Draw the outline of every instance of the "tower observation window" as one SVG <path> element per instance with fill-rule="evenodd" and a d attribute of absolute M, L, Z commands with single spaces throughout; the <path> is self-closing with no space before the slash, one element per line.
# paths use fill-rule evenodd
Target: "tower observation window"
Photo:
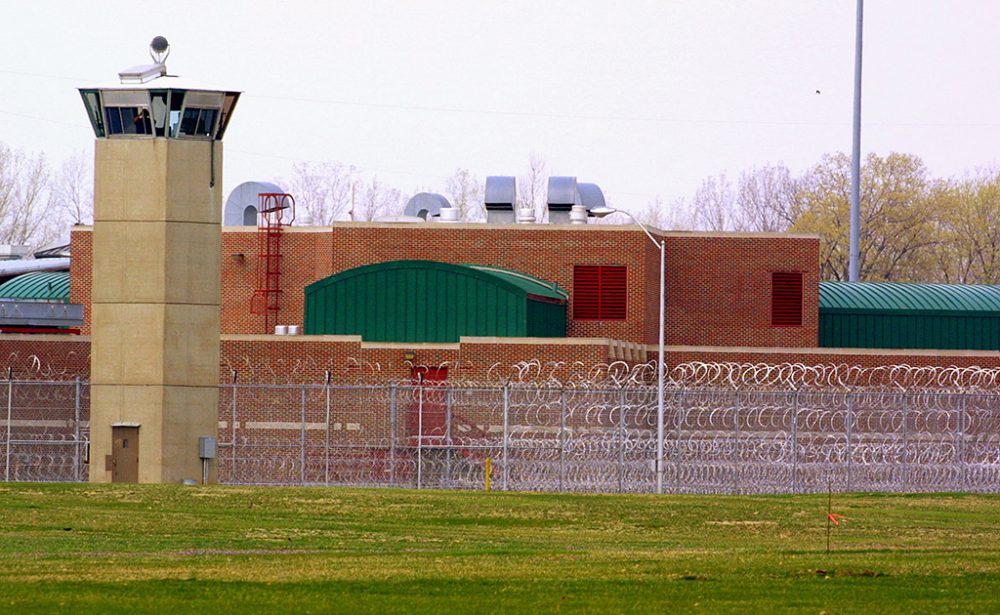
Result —
<path fill-rule="evenodd" d="M 188 107 L 184 111 L 180 123 L 180 135 L 191 136 L 212 136 L 215 124 L 215 120 L 217 113 L 217 109 L 195 108 Z"/>
<path fill-rule="evenodd" d="M 124 107 L 109 106 L 105 108 L 105 117 L 109 135 L 123 134 L 134 135 L 153 135 L 152 123 L 148 108 L 144 106 Z"/>

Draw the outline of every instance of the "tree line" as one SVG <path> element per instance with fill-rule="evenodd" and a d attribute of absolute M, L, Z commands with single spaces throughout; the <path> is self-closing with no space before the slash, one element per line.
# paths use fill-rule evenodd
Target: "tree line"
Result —
<path fill-rule="evenodd" d="M 93 173 L 90 158 L 81 152 L 71 157 L 54 169 L 43 154 L 14 150 L 0 142 L 0 244 L 27 245 L 37 249 L 67 238 L 66 227 L 75 224 L 87 224 L 92 221 L 93 199 Z"/>
<path fill-rule="evenodd" d="M 860 193 L 861 229 L 859 247 L 859 278 L 864 281 L 908 281 L 979 284 L 1000 284 L 1000 168 L 982 168 L 959 178 L 933 178 L 919 156 L 892 152 L 885 156 L 870 153 L 862 163 Z M 675 203 L 676 219 L 666 226 L 730 231 L 816 233 L 821 239 L 821 278 L 828 280 L 848 279 L 850 200 L 850 157 L 842 153 L 824 155 L 819 162 L 798 175 L 783 165 L 768 165 L 743 171 L 734 182 L 724 174 L 705 179 L 690 200 Z M 650 212 L 656 218 L 657 207 Z"/>
<path fill-rule="evenodd" d="M 862 166 L 859 278 L 866 281 L 907 281 L 990 284 L 1000 283 L 1000 168 L 982 168 L 958 178 L 933 178 L 922 160 L 913 154 L 893 153 L 883 156 L 869 153 Z M 688 230 L 816 233 L 821 239 L 821 278 L 829 280 L 847 280 L 850 188 L 850 158 L 845 153 L 826 154 L 814 165 L 797 174 L 781 163 L 746 169 L 733 180 L 724 173 L 706 178 L 691 197 L 667 204 L 657 196 L 636 217 L 645 224 L 667 230 Z M 14 150 L 0 143 L 0 243 L 43 247 L 65 238 L 67 226 L 92 222 L 93 198 L 93 171 L 90 156 L 81 151 L 53 169 L 43 154 Z M 328 225 L 338 220 L 372 220 L 402 213 L 409 195 L 385 182 L 339 162 L 302 162 L 294 165 L 290 176 L 275 181 L 293 195 L 311 224 Z M 483 179 L 461 167 L 444 180 L 444 193 L 464 221 L 484 221 Z M 547 178 L 545 159 L 533 152 L 518 179 L 518 207 L 534 207 L 537 220 L 544 221 Z M 627 217 L 619 216 L 616 222 L 628 223 Z"/>

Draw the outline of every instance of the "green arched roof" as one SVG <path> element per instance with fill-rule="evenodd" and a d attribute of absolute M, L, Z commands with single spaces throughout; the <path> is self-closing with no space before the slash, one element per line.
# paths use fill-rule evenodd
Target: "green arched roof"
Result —
<path fill-rule="evenodd" d="M 53 271 L 51 272 L 32 272 L 17 276 L 0 285 L 0 299 L 8 299 L 46 301 L 68 303 L 70 294 L 70 271 Z"/>
<path fill-rule="evenodd" d="M 548 284 L 540 279 L 521 272 L 491 266 L 477 265 L 459 265 L 459 267 L 466 267 L 495 276 L 526 291 L 530 295 L 536 295 L 564 301 L 568 300 L 568 293 L 555 284 Z"/>
<path fill-rule="evenodd" d="M 950 285 L 946 284 L 843 282 L 819 282 L 819 308 L 821 312 L 836 313 L 927 314 L 953 314 L 1000 315 L 1000 285 Z"/>
<path fill-rule="evenodd" d="M 565 337 L 568 294 L 556 285 L 520 272 L 484 265 L 465 265 L 423 260 L 402 260 L 365 265 L 337 273 L 307 286 L 304 293 L 304 331 L 311 335 L 360 335 L 365 341 L 411 342 L 458 342 L 462 336 L 513 337 Z"/>
<path fill-rule="evenodd" d="M 376 271 L 400 270 L 405 269 L 439 270 L 457 273 L 489 281 L 490 283 L 513 288 L 528 294 L 565 302 L 568 298 L 568 293 L 555 284 L 549 284 L 535 277 L 523 273 L 491 266 L 477 265 L 454 264 L 435 261 L 417 260 L 400 260 L 366 265 L 345 271 L 313 283 L 306 287 L 306 292 L 314 292 L 320 288 L 349 277 L 366 275 Z"/>

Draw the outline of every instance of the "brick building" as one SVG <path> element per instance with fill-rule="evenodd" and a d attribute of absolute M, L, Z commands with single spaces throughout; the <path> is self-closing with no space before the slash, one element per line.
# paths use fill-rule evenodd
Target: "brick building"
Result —
<path fill-rule="evenodd" d="M 451 361 L 479 367 L 546 356 L 561 360 L 624 360 L 641 363 L 654 355 L 657 341 L 659 251 L 638 226 L 525 224 L 505 225 L 422 223 L 339 223 L 331 227 L 287 227 L 281 242 L 280 307 L 273 322 L 303 326 L 304 288 L 310 283 L 363 265 L 401 260 L 422 260 L 504 267 L 556 285 L 569 293 L 565 339 L 506 339 L 500 344 L 469 338 L 445 345 L 420 344 L 420 363 Z M 817 344 L 818 264 L 819 238 L 805 235 L 684 232 L 656 233 L 666 244 L 666 345 L 675 346 L 810 348 Z M 227 227 L 222 234 L 221 327 L 223 349 L 239 346 L 243 357 L 252 362 L 253 344 L 262 349 L 273 347 L 265 316 L 250 309 L 258 282 L 258 232 L 254 227 Z M 620 309 L 610 314 L 588 312 L 580 308 L 585 290 L 575 288 L 583 268 L 613 268 L 625 275 Z M 304 336 L 299 339 L 310 348 L 324 347 L 320 354 L 361 356 L 378 350 L 383 365 L 394 364 L 394 355 L 414 354 L 418 345 L 372 344 L 352 339 Z M 73 259 L 71 301 L 85 305 L 84 335 L 89 332 L 91 230 L 78 226 L 72 233 Z M 773 321 L 775 273 L 801 279 L 795 304 L 799 316 L 788 325 Z"/>
<path fill-rule="evenodd" d="M 405 378 L 412 365 L 451 365 L 451 375 L 472 380 L 486 377 L 490 369 L 532 359 L 553 364 L 577 362 L 590 365 L 619 360 L 637 364 L 656 358 L 657 340 L 659 254 L 656 246 L 634 225 L 379 223 L 343 222 L 330 227 L 286 227 L 281 242 L 280 306 L 272 320 L 282 325 L 304 326 L 305 286 L 360 266 L 403 260 L 422 260 L 503 267 L 554 284 L 568 293 L 565 338 L 509 338 L 466 336 L 453 343 L 373 342 L 357 336 L 316 335 L 276 336 L 263 315 L 250 308 L 259 283 L 258 232 L 256 227 L 223 227 L 221 260 L 221 343 L 220 381 L 229 381 L 236 370 L 242 380 L 318 382 L 329 372 L 352 380 L 365 376 Z M 668 364 L 694 360 L 713 361 L 941 365 L 999 365 L 996 352 L 818 348 L 819 239 L 810 235 L 654 231 L 666 245 L 666 356 Z M 67 339 L 49 336 L 3 336 L 2 346 L 15 365 L 24 364 L 23 357 L 36 356 L 55 373 L 84 376 L 90 329 L 91 228 L 73 228 L 70 302 L 84 305 L 83 335 Z M 625 272 L 622 310 L 608 316 L 580 311 L 579 269 L 610 266 Z M 801 281 L 791 302 L 779 285 L 790 277 Z"/>

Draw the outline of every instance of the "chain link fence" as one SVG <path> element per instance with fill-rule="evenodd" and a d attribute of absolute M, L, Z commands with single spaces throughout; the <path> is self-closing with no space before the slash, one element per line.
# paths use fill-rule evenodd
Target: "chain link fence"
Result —
<path fill-rule="evenodd" d="M 5 481 L 44 482 L 74 482 L 87 480 L 87 453 L 89 406 L 89 385 L 80 381 L 11 380 L 0 381 L 0 476 Z"/>
<path fill-rule="evenodd" d="M 494 490 L 605 492 L 653 492 L 656 484 L 656 387 L 623 379 L 611 386 L 598 383 L 553 386 L 553 382 L 486 384 L 232 384 L 220 386 L 218 467 L 220 482 L 231 484 L 392 486 L 416 488 L 482 489 L 488 465 Z M 789 372 L 769 370 L 767 386 L 747 381 L 745 372 L 701 369 L 702 378 L 694 383 L 671 381 L 665 395 L 663 485 L 669 493 L 803 493 L 833 489 L 853 491 L 935 491 L 1000 492 L 1000 395 L 989 381 L 944 389 L 939 375 L 905 388 L 894 371 L 891 386 L 789 386 Z M 89 388 L 85 381 L 0 381 L 0 477 L 6 481 L 83 481 L 87 479 Z"/>
<path fill-rule="evenodd" d="M 505 386 L 486 388 L 398 385 L 373 386 L 273 385 L 226 385 L 220 393 L 228 412 L 220 416 L 219 479 L 225 483 L 388 486 L 455 489 L 483 489 L 488 458 L 493 488 L 508 490 L 606 492 L 650 492 L 655 489 L 657 412 L 655 387 L 563 388 Z M 802 493 L 834 489 L 856 491 L 1000 491 L 1000 397 L 995 393 L 922 391 L 770 391 L 709 388 L 673 388 L 665 398 L 664 484 L 667 491 L 689 493 Z"/>

